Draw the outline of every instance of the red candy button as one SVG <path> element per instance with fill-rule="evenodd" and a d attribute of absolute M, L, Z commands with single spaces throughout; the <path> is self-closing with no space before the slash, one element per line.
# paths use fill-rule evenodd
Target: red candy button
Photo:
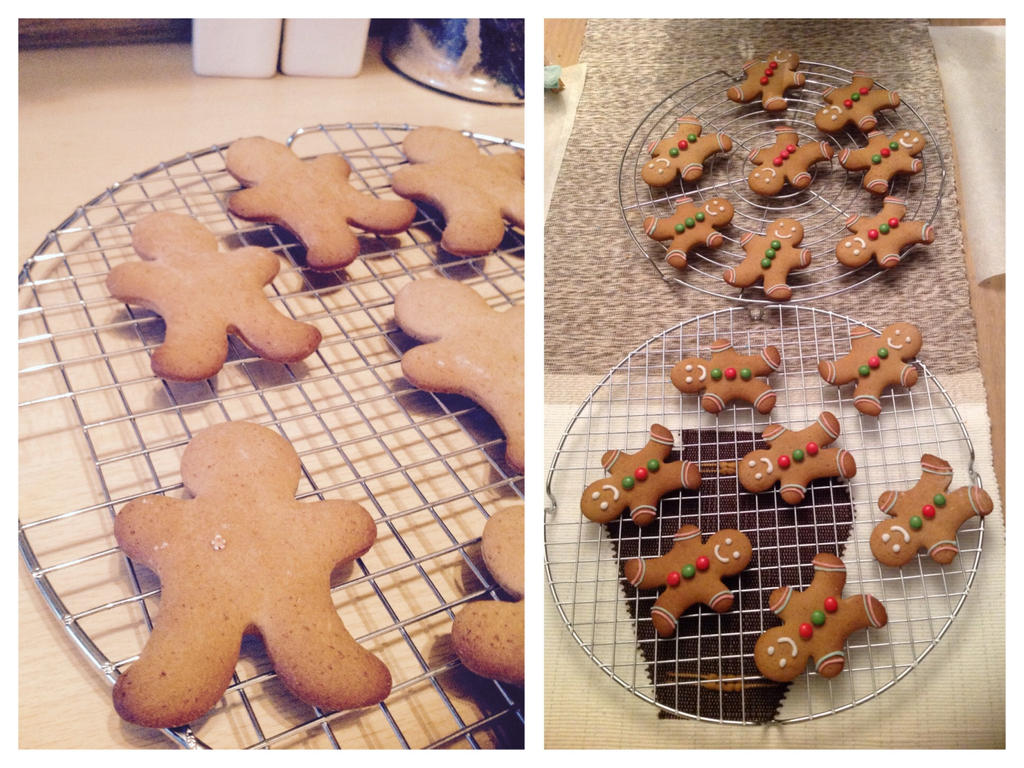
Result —
<path fill-rule="evenodd" d="M 863 86 L 859 88 L 859 93 L 862 95 L 867 95 L 869 92 L 869 88 Z"/>
<path fill-rule="evenodd" d="M 897 228 L 899 225 L 899 219 L 897 218 L 890 218 L 887 223 L 888 223 L 891 228 Z"/>
<path fill-rule="evenodd" d="M 795 145 L 789 144 L 785 148 L 787 152 L 791 153 L 795 152 L 797 148 Z"/>
<path fill-rule="evenodd" d="M 848 99 L 844 100 L 843 104 L 847 109 L 852 108 L 853 104 L 853 100 Z"/>
<path fill-rule="evenodd" d="M 801 637 L 806 640 L 810 639 L 813 634 L 813 626 L 809 623 L 802 623 L 799 628 L 799 633 Z"/>
<path fill-rule="evenodd" d="M 731 380 L 735 379 L 737 375 L 737 372 L 735 368 L 730 367 L 725 369 L 724 374 L 726 379 Z"/>
<path fill-rule="evenodd" d="M 696 559 L 696 568 L 701 571 L 705 571 L 709 568 L 710 564 L 709 558 L 705 556 L 701 556 Z"/>
<path fill-rule="evenodd" d="M 891 151 L 887 148 L 883 148 L 879 151 L 883 158 L 884 157 L 888 158 L 891 155 Z"/>
<path fill-rule="evenodd" d="M 640 467 L 635 470 L 634 475 L 637 481 L 642 481 L 646 480 L 648 476 L 648 472 L 646 468 Z"/>
<path fill-rule="evenodd" d="M 818 454 L 819 447 L 814 441 L 806 443 L 808 444 L 805 447 L 807 454 L 813 456 Z"/>
<path fill-rule="evenodd" d="M 789 456 L 783 455 L 778 458 L 777 462 L 780 467 L 784 469 L 789 467 L 791 462 Z"/>
<path fill-rule="evenodd" d="M 676 586 L 680 583 L 681 577 L 679 572 L 673 571 L 666 576 L 666 582 L 668 586 Z"/>
<path fill-rule="evenodd" d="M 770 79 L 766 76 L 762 76 L 759 80 L 760 84 L 764 85 L 768 84 L 769 80 Z"/>
<path fill-rule="evenodd" d="M 678 141 L 678 148 L 682 150 L 686 150 L 688 147 L 688 142 L 684 139 Z"/>
<path fill-rule="evenodd" d="M 868 363 L 869 367 L 874 368 L 878 368 L 880 365 L 880 360 L 877 356 L 873 356 L 869 358 Z"/>
<path fill-rule="evenodd" d="M 930 519 L 935 517 L 936 511 L 934 506 L 930 504 L 925 504 L 922 508 L 921 512 L 923 517 Z"/>
<path fill-rule="evenodd" d="M 824 607 L 826 611 L 830 613 L 834 613 L 838 608 L 838 603 L 835 597 L 829 595 L 824 601 Z"/>
<path fill-rule="evenodd" d="M 782 156 L 777 156 L 779 157 L 774 158 L 773 163 L 776 166 L 781 166 L 784 162 Z"/>
<path fill-rule="evenodd" d="M 879 236 L 879 231 L 875 229 L 871 229 L 867 232 L 869 240 L 877 240 Z"/>

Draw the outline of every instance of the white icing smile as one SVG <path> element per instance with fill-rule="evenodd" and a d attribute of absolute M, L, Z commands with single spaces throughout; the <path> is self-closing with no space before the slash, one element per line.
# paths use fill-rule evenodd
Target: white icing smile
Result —
<path fill-rule="evenodd" d="M 908 144 L 902 137 L 897 141 L 900 145 L 906 148 L 911 148 L 920 141 L 915 136 Z M 909 137 L 912 135 L 908 132 L 904 133 L 904 137 Z"/>
<path fill-rule="evenodd" d="M 790 230 L 790 234 L 782 234 L 785 230 L 780 226 L 774 231 L 774 236 L 779 239 L 790 239 L 795 236 L 796 228 L 791 226 Z"/>
<path fill-rule="evenodd" d="M 778 644 L 787 643 L 791 646 L 791 657 L 794 658 L 798 655 L 797 647 L 794 641 L 788 637 L 779 637 Z M 778 660 L 778 666 L 783 669 L 787 664 L 787 659 L 783 657 Z M 772 657 L 775 653 L 775 646 L 770 646 L 766 649 L 766 653 Z"/>
<path fill-rule="evenodd" d="M 702 365 L 697 365 L 696 368 L 699 372 L 698 381 L 703 382 L 706 378 L 706 368 Z M 691 364 L 687 364 L 684 368 L 685 371 L 690 372 L 694 371 L 694 366 Z M 692 383 L 694 379 L 691 375 L 685 378 L 685 383 Z"/>

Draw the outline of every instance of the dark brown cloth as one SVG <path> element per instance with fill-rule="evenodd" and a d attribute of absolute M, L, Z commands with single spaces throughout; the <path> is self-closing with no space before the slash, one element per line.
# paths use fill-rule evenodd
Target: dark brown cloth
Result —
<path fill-rule="evenodd" d="M 780 585 L 807 586 L 813 577 L 812 557 L 823 551 L 842 557 L 852 524 L 853 510 L 846 483 L 838 481 L 815 481 L 802 504 L 791 506 L 782 502 L 775 490 L 756 495 L 740 489 L 735 476 L 704 471 L 700 490 L 683 492 L 663 498 L 657 523 L 641 530 L 626 515 L 605 525 L 617 554 L 627 610 L 635 622 L 638 646 L 647 663 L 647 673 L 655 686 L 655 698 L 662 706 L 681 714 L 731 722 L 771 722 L 789 685 L 774 683 L 760 676 L 753 659 L 754 646 L 763 631 L 780 623 L 767 606 L 771 592 Z M 724 581 L 737 598 L 733 608 L 719 615 L 705 606 L 691 607 L 680 618 L 675 635 L 659 639 L 650 620 L 650 611 L 661 589 L 636 589 L 624 578 L 623 565 L 633 557 L 658 557 L 672 547 L 672 535 L 684 524 L 698 525 L 704 538 L 723 528 L 737 528 L 749 537 L 754 557 L 742 574 Z M 674 452 L 668 460 L 686 459 L 700 463 L 730 462 L 766 445 L 753 433 L 683 430 L 681 454 Z"/>

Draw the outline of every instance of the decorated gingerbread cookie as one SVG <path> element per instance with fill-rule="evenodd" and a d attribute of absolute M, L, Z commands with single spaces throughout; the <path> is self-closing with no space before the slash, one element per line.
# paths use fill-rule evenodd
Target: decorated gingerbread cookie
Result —
<path fill-rule="evenodd" d="M 748 287 L 762 281 L 765 294 L 768 298 L 783 301 L 791 298 L 792 290 L 787 281 L 789 272 L 808 267 L 812 258 L 809 250 L 798 248 L 804 236 L 803 226 L 794 219 L 782 218 L 769 223 L 764 234 L 746 233 L 740 241 L 747 255 L 738 267 L 728 267 L 723 274 L 724 282 L 737 287 Z"/>
<path fill-rule="evenodd" d="M 882 564 L 897 567 L 908 564 L 923 548 L 935 562 L 949 564 L 959 552 L 956 537 L 957 530 L 972 516 L 987 516 L 993 509 L 992 499 L 982 488 L 975 486 L 961 487 L 951 493 L 947 492 L 953 477 L 953 470 L 949 463 L 936 456 L 925 454 L 921 459 L 922 474 L 917 483 L 908 491 L 885 491 L 878 500 L 879 509 L 893 519 L 880 522 L 870 536 L 871 551 Z"/>
<path fill-rule="evenodd" d="M 918 221 L 904 221 L 907 209 L 904 200 L 894 197 L 886 197 L 881 212 L 872 217 L 852 216 L 846 221 L 846 227 L 853 235 L 839 241 L 836 248 L 836 254 L 839 262 L 849 267 L 859 267 L 874 258 L 882 269 L 895 268 L 903 259 L 902 251 L 908 246 L 919 243 L 928 244 L 935 240 L 935 232 L 930 224 Z"/>
<path fill-rule="evenodd" d="M 152 354 L 151 365 L 156 376 L 179 381 L 198 381 L 216 375 L 228 356 L 228 334 L 237 335 L 262 358 L 276 362 L 297 362 L 315 352 L 322 338 L 314 325 L 293 320 L 276 309 L 262 289 L 277 276 L 281 261 L 272 251 L 259 247 L 246 247 L 226 252 L 219 251 L 216 237 L 198 221 L 182 214 L 159 212 L 146 215 L 132 230 L 132 246 L 143 261 L 120 264 L 110 271 L 105 284 L 114 298 L 151 309 L 162 316 L 166 325 L 164 341 Z"/>
<path fill-rule="evenodd" d="M 701 603 L 720 613 L 728 610 L 733 606 L 735 598 L 722 579 L 739 573 L 751 562 L 752 546 L 746 535 L 736 529 L 723 529 L 709 536 L 706 542 L 701 543 L 700 529 L 692 525 L 684 525 L 674 535 L 672 549 L 662 557 L 630 560 L 624 565 L 624 574 L 629 583 L 640 589 L 665 588 L 651 609 L 651 620 L 659 637 L 666 637 L 675 632 L 679 616 L 694 604 Z"/>
<path fill-rule="evenodd" d="M 828 88 L 823 94 L 823 98 L 829 106 L 821 109 L 815 115 L 814 122 L 818 129 L 827 133 L 839 132 L 852 123 L 864 133 L 872 131 L 878 123 L 876 112 L 887 109 L 894 109 L 900 105 L 900 97 L 896 92 L 878 88 L 871 77 L 861 72 L 855 72 L 849 85 Z"/>
<path fill-rule="evenodd" d="M 775 196 L 781 193 L 788 183 L 791 188 L 799 190 L 807 188 L 811 182 L 812 178 L 809 168 L 819 162 L 830 160 L 834 153 L 833 147 L 826 141 L 810 141 L 803 144 L 799 143 L 799 135 L 792 128 L 784 126 L 776 126 L 774 130 L 776 136 L 774 144 L 753 150 L 748 158 L 751 163 L 760 167 L 752 170 L 748 177 L 748 184 L 753 191 L 766 196 Z"/>
<path fill-rule="evenodd" d="M 358 190 L 349 183 L 350 167 L 340 154 L 321 155 L 309 161 L 302 160 L 286 145 L 259 136 L 232 142 L 225 155 L 226 169 L 246 188 L 228 197 L 228 210 L 242 218 L 279 224 L 297 236 L 307 249 L 306 263 L 312 270 L 329 271 L 346 266 L 358 256 L 360 248 L 357 235 L 350 229 L 350 225 L 378 234 L 392 234 L 406 230 L 412 222 L 416 212 L 415 205 L 407 200 L 384 200 Z"/>
<path fill-rule="evenodd" d="M 473 288 L 455 281 L 443 279 L 421 279 L 406 284 L 395 297 L 395 321 L 405 333 L 424 343 L 405 352 L 401 361 L 403 373 L 411 384 L 426 391 L 459 394 L 474 400 L 492 416 L 506 437 L 506 461 L 519 472 L 523 470 L 525 461 L 524 382 L 524 308 L 521 303 L 505 311 L 493 310 Z"/>
<path fill-rule="evenodd" d="M 678 269 L 684 269 L 687 264 L 687 254 L 699 246 L 711 248 L 719 247 L 724 241 L 724 236 L 716 229 L 727 225 L 732 219 L 735 209 L 727 199 L 715 197 L 698 206 L 689 198 L 681 198 L 673 215 L 667 218 L 659 219 L 652 216 L 646 218 L 643 223 L 643 227 L 648 236 L 657 241 L 670 241 L 666 262 Z"/>
<path fill-rule="evenodd" d="M 704 174 L 704 160 L 717 153 L 731 151 L 733 144 L 729 136 L 720 132 L 702 135 L 702 125 L 692 116 L 679 117 L 677 130 L 674 135 L 648 146 L 652 159 L 642 168 L 641 175 L 646 183 L 654 187 L 663 187 L 672 183 L 678 176 L 685 181 L 694 181 Z"/>
<path fill-rule="evenodd" d="M 112 692 L 115 709 L 126 721 L 150 727 L 177 727 L 201 717 L 218 702 L 232 680 L 243 634 L 259 632 L 279 678 L 300 700 L 331 711 L 377 704 L 389 694 L 392 678 L 382 662 L 355 642 L 345 628 L 331 594 L 331 570 L 366 553 L 376 538 L 376 527 L 370 515 L 356 503 L 337 499 L 311 503 L 295 501 L 302 466 L 296 452 L 278 432 L 249 422 L 226 422 L 206 429 L 195 436 L 182 455 L 181 477 L 192 498 L 184 500 L 162 495 L 144 496 L 125 505 L 115 518 L 114 533 L 124 554 L 154 571 L 161 581 L 161 600 L 152 631 L 139 657 L 119 678 Z"/>
<path fill-rule="evenodd" d="M 429 203 L 439 208 L 445 219 L 440 245 L 450 253 L 465 256 L 486 254 L 499 246 L 505 235 L 505 221 L 521 228 L 525 225 L 524 180 L 524 158 L 520 152 L 502 152 L 491 155 L 483 153 L 472 139 L 457 131 L 436 127 L 423 127 L 410 132 L 403 142 L 403 150 L 411 164 L 394 171 L 392 188 L 400 196 Z"/>
<path fill-rule="evenodd" d="M 610 522 L 629 508 L 634 524 L 641 527 L 651 524 L 656 517 L 659 499 L 667 493 L 684 488 L 691 490 L 699 487 L 701 480 L 697 465 L 685 460 L 666 463 L 674 442 L 672 433 L 661 425 L 655 424 L 651 426 L 648 443 L 634 454 L 619 450 L 609 450 L 602 456 L 602 466 L 609 476 L 588 484 L 581 497 L 581 511 L 587 518 L 600 523 Z"/>
<path fill-rule="evenodd" d="M 867 146 L 856 150 L 843 149 L 839 156 L 839 163 L 850 171 L 866 171 L 862 181 L 863 187 L 875 194 L 884 195 L 889 191 L 890 180 L 898 174 L 909 175 L 919 173 L 923 168 L 923 162 L 915 156 L 922 152 L 926 143 L 923 135 L 916 131 L 908 130 L 900 130 L 889 136 L 879 131 L 869 132 Z"/>
<path fill-rule="evenodd" d="M 822 412 L 814 423 L 796 432 L 778 424 L 771 424 L 762 432 L 762 439 L 769 444 L 769 448 L 756 450 L 747 454 L 738 462 L 736 472 L 740 483 L 748 492 L 764 492 L 778 483 L 780 487 L 779 496 L 788 504 L 796 505 L 805 498 L 808 485 L 815 479 L 834 477 L 848 479 L 856 475 L 856 463 L 852 455 L 844 449 L 828 448 L 840 435 L 840 423 L 831 412 Z"/>
<path fill-rule="evenodd" d="M 467 668 L 480 676 L 516 684 L 523 684 L 525 671 L 524 602 L 524 518 L 522 505 L 499 510 L 485 524 L 481 540 L 483 559 L 488 571 L 512 600 L 485 600 L 470 602 L 458 612 L 452 626 L 452 640 L 455 651 Z"/>
<path fill-rule="evenodd" d="M 887 614 L 881 602 L 871 595 L 857 595 L 843 598 L 842 593 L 846 580 L 846 568 L 841 559 L 829 553 L 819 553 L 812 560 L 815 572 L 811 584 L 803 591 L 785 585 L 773 591 L 769 599 L 769 607 L 784 623 L 760 635 L 754 650 L 755 663 L 763 676 L 777 682 L 789 682 L 805 671 L 808 661 L 814 662 L 814 671 L 826 678 L 836 677 L 845 666 L 845 645 L 849 636 L 860 629 L 883 627 L 887 622 Z"/>
<path fill-rule="evenodd" d="M 709 358 L 687 358 L 675 364 L 670 374 L 671 381 L 677 389 L 688 394 L 704 393 L 701 399 L 702 408 L 711 413 L 720 413 L 730 401 L 741 400 L 750 403 L 760 413 L 770 413 L 776 402 L 776 394 L 762 378 L 779 369 L 782 360 L 779 351 L 775 346 L 765 346 L 757 355 L 740 355 L 728 339 L 717 339 L 710 344 L 711 354 Z"/>
<path fill-rule="evenodd" d="M 796 71 L 800 63 L 799 55 L 791 51 L 779 50 L 764 59 L 747 61 L 744 65 L 744 79 L 742 83 L 732 87 L 726 93 L 730 100 L 740 103 L 748 103 L 760 97 L 763 107 L 766 111 L 773 112 L 785 110 L 788 105 L 784 97 L 786 90 L 801 86 L 805 83 L 805 74 Z"/>
<path fill-rule="evenodd" d="M 880 396 L 887 386 L 911 387 L 918 381 L 918 370 L 908 362 L 920 351 L 924 339 L 917 327 L 908 323 L 896 323 L 887 327 L 879 334 L 864 326 L 856 326 L 851 329 L 851 351 L 840 359 L 833 361 L 819 361 L 818 373 L 827 383 L 839 386 L 856 381 L 853 397 L 854 406 L 862 413 L 878 417 L 882 409 Z"/>

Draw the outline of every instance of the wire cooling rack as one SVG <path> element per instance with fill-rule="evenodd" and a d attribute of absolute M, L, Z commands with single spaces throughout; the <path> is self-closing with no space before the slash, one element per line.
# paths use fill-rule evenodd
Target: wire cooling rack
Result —
<path fill-rule="evenodd" d="M 112 536 L 114 514 L 126 501 L 151 493 L 181 494 L 180 457 L 192 434 L 213 423 L 244 419 L 273 427 L 290 440 L 303 461 L 300 499 L 346 498 L 360 502 L 377 519 L 378 542 L 333 584 L 334 599 L 350 633 L 389 666 L 395 684 L 389 698 L 376 707 L 341 713 L 323 712 L 298 702 L 277 680 L 260 642 L 246 639 L 232 685 L 219 705 L 199 722 L 166 734 L 187 747 L 518 747 L 523 745 L 523 689 L 479 678 L 461 667 L 449 643 L 450 624 L 459 605 L 479 597 L 499 595 L 483 565 L 477 544 L 485 521 L 498 507 L 521 502 L 524 480 L 504 463 L 504 438 L 491 417 L 466 398 L 418 392 L 401 377 L 400 357 L 414 342 L 395 328 L 391 304 L 395 293 L 409 280 L 439 275 L 469 283 L 495 308 L 524 300 L 524 235 L 511 227 L 497 252 L 476 259 L 451 256 L 438 247 L 443 221 L 436 211 L 422 205 L 411 228 L 398 237 L 361 236 L 362 256 L 343 271 L 321 275 L 304 270 L 304 248 L 282 228 L 238 220 L 226 212 L 226 195 L 239 187 L 224 169 L 223 144 L 183 155 L 115 184 L 59 224 L 25 264 L 19 279 L 20 552 L 56 617 L 93 666 L 112 683 L 142 649 L 160 593 L 155 575 L 125 559 Z M 191 214 L 231 246 L 262 245 L 282 256 L 282 270 L 272 285 L 272 299 L 285 314 L 318 325 L 324 340 L 314 356 L 290 366 L 261 361 L 234 338 L 225 369 L 208 381 L 181 385 L 152 376 L 149 355 L 164 335 L 160 317 L 110 298 L 103 283 L 111 267 L 134 258 L 129 233 L 137 218 L 156 210 Z M 302 129 L 287 140 L 300 157 L 342 152 L 353 168 L 352 183 L 379 196 L 390 196 L 390 171 L 405 161 L 400 147 L 409 125 L 343 124 Z M 488 153 L 510 151 L 514 143 L 475 134 L 477 145 Z"/>
<path fill-rule="evenodd" d="M 809 267 L 791 272 L 788 279 L 794 303 L 815 300 L 850 290 L 883 272 L 873 260 L 853 270 L 839 263 L 834 255 L 838 240 L 849 235 L 844 222 L 852 214 L 873 215 L 881 208 L 881 198 L 861 187 L 862 172 L 847 171 L 837 162 L 841 149 L 865 146 L 864 134 L 854 127 L 830 136 L 817 130 L 813 115 L 827 104 L 821 96 L 827 88 L 849 84 L 853 71 L 822 63 L 802 62 L 798 70 L 806 75 L 805 86 L 787 91 L 788 108 L 782 113 L 764 112 L 759 99 L 750 104 L 738 104 L 725 97 L 729 88 L 744 78 L 721 71 L 710 73 L 685 84 L 653 108 L 640 123 L 627 144 L 620 165 L 618 187 L 621 210 L 629 232 L 638 249 L 663 279 L 731 300 L 771 303 L 760 284 L 743 289 L 731 286 L 721 277 L 727 267 L 738 265 L 746 255 L 739 242 L 746 233 L 762 234 L 767 224 L 782 216 L 800 221 L 806 231 L 800 247 L 810 249 L 813 260 Z M 672 214 L 679 198 L 688 196 L 697 201 L 717 196 L 730 200 L 736 209 L 731 224 L 721 230 L 726 242 L 718 249 L 698 249 L 689 255 L 687 268 L 679 271 L 666 262 L 667 244 L 650 239 L 642 226 L 647 215 L 663 218 Z M 667 188 L 650 188 L 641 177 L 641 168 L 650 160 L 649 145 L 675 133 L 678 117 L 692 114 L 703 126 L 703 133 L 724 132 L 734 141 L 732 152 L 710 156 L 702 177 L 691 183 L 678 180 Z M 786 124 L 799 134 L 801 142 L 825 140 L 835 149 L 833 160 L 812 165 L 812 185 L 800 191 L 787 188 L 777 197 L 764 197 L 750 190 L 746 179 L 755 167 L 747 159 L 751 151 L 775 143 L 774 128 Z M 916 130 L 926 138 L 926 148 L 917 157 L 923 161 L 923 170 L 914 176 L 896 175 L 887 193 L 907 201 L 907 219 L 932 223 L 938 213 L 946 181 L 945 163 L 935 135 L 915 108 L 904 100 L 896 110 L 879 111 L 877 130 L 890 134 L 898 129 Z M 902 254 L 905 259 L 926 246 L 912 246 Z"/>
<path fill-rule="evenodd" d="M 916 361 L 921 377 L 913 389 L 888 388 L 882 397 L 883 412 L 876 420 L 853 409 L 850 384 L 839 389 L 821 380 L 816 362 L 846 355 L 854 319 L 812 308 L 782 305 L 765 308 L 759 320 L 743 307 L 716 311 L 678 324 L 636 348 L 601 381 L 572 418 L 554 452 L 547 480 L 548 506 L 545 525 L 546 574 L 556 607 L 575 640 L 606 674 L 640 698 L 673 715 L 729 723 L 798 722 L 842 711 L 878 696 L 916 668 L 951 625 L 968 594 L 982 554 L 982 519 L 974 516 L 956 534 L 961 553 L 945 568 L 923 555 L 898 570 L 880 565 L 873 557 L 868 542 L 873 527 L 887 517 L 875 505 L 883 491 L 908 489 L 920 478 L 920 457 L 928 452 L 946 459 L 956 470 L 951 488 L 980 483 L 973 466 L 974 453 L 965 425 L 945 390 L 923 362 Z M 700 492 L 680 491 L 661 498 L 657 520 L 644 530 L 618 520 L 603 526 L 582 517 L 579 498 L 586 485 L 604 476 L 600 457 L 609 449 L 637 450 L 645 444 L 651 424 L 660 423 L 674 432 L 676 452 L 683 434 L 703 459 L 729 458 L 749 451 L 742 435 L 758 436 L 770 421 L 800 430 L 827 409 L 839 418 L 842 433 L 834 446 L 852 451 L 858 467 L 851 481 L 821 480 L 813 483 L 807 500 L 796 508 L 780 501 L 776 491 L 749 495 L 729 479 L 704 472 Z M 753 645 L 764 630 L 778 623 L 767 609 L 767 596 L 781 584 L 805 587 L 813 575 L 809 560 L 820 550 L 840 554 L 849 571 L 844 595 L 871 593 L 885 604 L 889 622 L 881 629 L 862 630 L 849 637 L 845 669 L 831 680 L 809 670 L 765 703 L 766 684 L 753 663 Z M 697 524 L 705 536 L 724 527 L 737 527 L 750 537 L 755 555 L 745 572 L 726 582 L 737 597 L 734 609 L 719 615 L 702 606 L 684 612 L 676 637 L 655 641 L 648 611 L 655 591 L 633 589 L 621 573 L 623 561 L 641 551 L 665 551 L 682 524 Z M 702 410 L 697 396 L 680 394 L 668 379 L 672 366 L 684 357 L 707 356 L 712 340 L 730 337 L 739 351 L 776 345 L 783 363 L 770 380 L 780 399 L 767 417 L 742 404 L 729 406 L 717 417 Z"/>

